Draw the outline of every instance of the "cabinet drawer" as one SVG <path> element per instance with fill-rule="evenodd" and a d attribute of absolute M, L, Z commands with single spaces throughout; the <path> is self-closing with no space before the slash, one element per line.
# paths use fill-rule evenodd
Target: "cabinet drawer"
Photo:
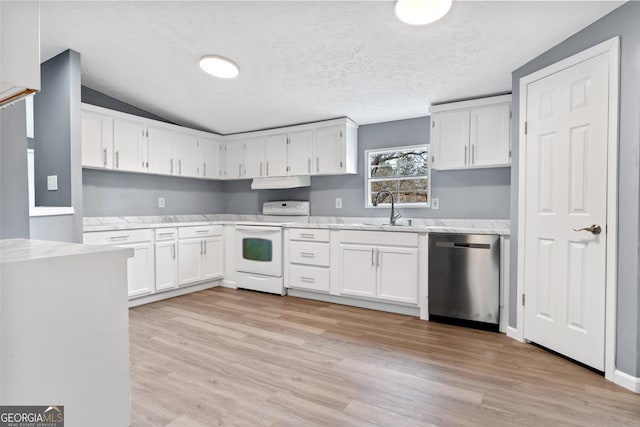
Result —
<path fill-rule="evenodd" d="M 329 242 L 330 234 L 329 229 L 308 229 L 292 228 L 289 232 L 289 239 L 292 240 L 312 241 L 325 242 Z"/>
<path fill-rule="evenodd" d="M 327 243 L 307 242 L 299 241 L 291 241 L 289 244 L 289 261 L 292 263 L 329 267 L 330 263 L 330 245 Z"/>
<path fill-rule="evenodd" d="M 87 232 L 83 234 L 83 244 L 100 245 L 109 245 L 151 241 L 152 237 L 152 229 L 136 229 L 134 230 L 122 230 L 93 232 Z"/>
<path fill-rule="evenodd" d="M 292 287 L 312 290 L 330 292 L 330 271 L 328 268 L 297 265 L 291 264 L 289 267 L 290 278 L 289 276 L 289 286 Z"/>
<path fill-rule="evenodd" d="M 177 228 L 173 227 L 174 228 L 160 228 L 155 230 L 155 240 L 157 241 L 170 240 L 174 240 L 178 237 Z"/>
<path fill-rule="evenodd" d="M 341 230 L 339 235 L 340 243 L 350 243 L 370 245 L 401 246 L 414 247 L 418 247 L 418 234 L 416 233 L 395 232 L 381 231 L 365 231 Z"/>
<path fill-rule="evenodd" d="M 180 227 L 178 230 L 178 234 L 180 239 L 189 238 L 206 237 L 204 236 L 223 235 L 223 227 L 219 225 L 212 225 L 210 226 L 196 226 Z"/>

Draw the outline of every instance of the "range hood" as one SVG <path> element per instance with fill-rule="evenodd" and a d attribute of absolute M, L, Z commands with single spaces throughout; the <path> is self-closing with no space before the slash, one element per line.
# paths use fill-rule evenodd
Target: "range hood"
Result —
<path fill-rule="evenodd" d="M 252 189 L 284 189 L 300 187 L 306 187 L 310 186 L 310 176 L 292 176 L 290 177 L 280 177 L 258 178 L 253 179 L 251 186 Z"/>

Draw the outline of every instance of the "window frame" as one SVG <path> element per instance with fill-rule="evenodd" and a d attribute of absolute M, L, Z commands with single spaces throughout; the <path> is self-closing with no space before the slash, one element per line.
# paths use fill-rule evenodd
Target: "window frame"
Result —
<path fill-rule="evenodd" d="M 377 206 L 373 206 L 371 199 L 371 180 L 383 180 L 418 179 L 427 179 L 427 189 L 428 201 L 425 203 L 399 203 L 395 202 L 395 207 L 402 208 L 430 208 L 432 196 L 431 191 L 431 165 L 430 158 L 431 148 L 429 143 L 394 147 L 373 148 L 364 151 L 364 166 L 366 169 L 364 172 L 365 208 L 370 209 L 376 209 L 383 208 L 388 209 L 390 206 L 390 202 L 386 203 L 381 203 Z M 369 162 L 369 156 L 373 153 L 381 153 L 403 151 L 410 151 L 425 148 L 427 157 L 426 161 L 427 165 L 427 174 L 413 177 L 404 176 L 402 177 L 390 177 L 385 179 L 371 178 L 371 168 Z"/>

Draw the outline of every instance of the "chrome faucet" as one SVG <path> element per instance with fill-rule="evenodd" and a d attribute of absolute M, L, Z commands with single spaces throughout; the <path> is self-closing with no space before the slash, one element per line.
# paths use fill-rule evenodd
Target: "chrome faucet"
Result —
<path fill-rule="evenodd" d="M 384 189 L 379 191 L 376 195 L 376 197 L 373 203 L 373 206 L 378 206 L 380 194 L 388 194 L 391 198 L 391 206 L 390 223 L 391 225 L 395 225 L 397 219 L 401 217 L 401 214 L 395 212 L 394 203 L 394 198 L 393 193 L 386 189 Z"/>

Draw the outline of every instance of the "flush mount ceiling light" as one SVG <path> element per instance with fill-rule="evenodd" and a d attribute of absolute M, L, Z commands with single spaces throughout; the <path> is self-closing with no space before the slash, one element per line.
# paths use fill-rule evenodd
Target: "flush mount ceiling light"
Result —
<path fill-rule="evenodd" d="M 398 18 L 405 23 L 411 25 L 425 25 L 437 21 L 447 14 L 452 5 L 452 0 L 397 0 L 395 8 L 395 12 Z"/>
<path fill-rule="evenodd" d="M 214 55 L 208 55 L 202 57 L 200 60 L 200 66 L 204 71 L 213 76 L 220 78 L 234 78 L 238 76 L 239 72 L 238 66 L 232 61 L 230 59 Z"/>

